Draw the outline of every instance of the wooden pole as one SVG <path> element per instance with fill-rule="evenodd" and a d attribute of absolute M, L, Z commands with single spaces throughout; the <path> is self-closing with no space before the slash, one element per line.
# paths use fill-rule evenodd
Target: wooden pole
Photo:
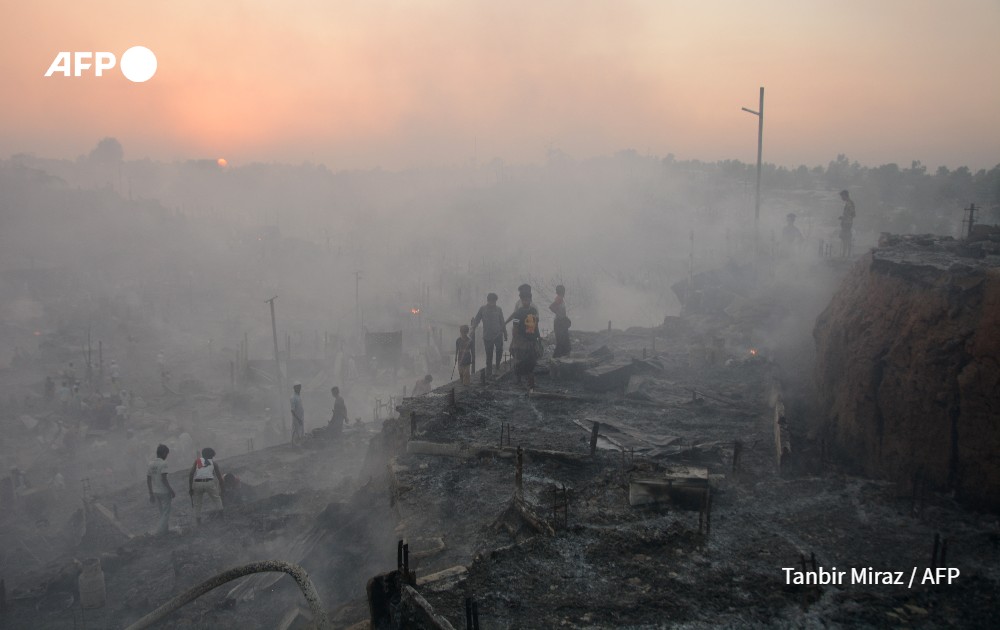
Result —
<path fill-rule="evenodd" d="M 761 167 L 762 163 L 762 140 L 764 113 L 764 87 L 762 86 L 759 91 L 759 109 L 755 111 L 743 106 L 742 110 L 757 116 L 758 118 L 758 145 L 756 175 L 755 200 L 754 241 L 754 259 L 757 256 L 759 235 L 758 230 L 759 222 L 760 200 Z"/>
<path fill-rule="evenodd" d="M 92 381 L 92 356 L 91 333 L 90 328 L 88 327 L 87 350 L 85 354 L 86 362 L 86 378 L 89 386 Z"/>
<path fill-rule="evenodd" d="M 283 390 L 281 373 L 276 325 L 275 307 L 274 303 L 277 297 L 275 296 L 265 301 L 270 304 L 270 312 L 271 318 L 274 353 L 275 380 L 277 391 L 277 412 L 280 417 L 283 431 L 287 431 L 284 419 L 284 410 L 285 406 L 282 401 L 282 396 Z"/>
<path fill-rule="evenodd" d="M 361 276 L 361 271 L 356 271 L 354 275 L 355 275 L 356 285 L 355 297 L 356 307 L 356 318 L 359 331 L 362 330 L 362 326 L 360 306 L 359 297 L 359 287 Z"/>
<path fill-rule="evenodd" d="M 755 218 L 754 222 L 755 234 L 755 249 L 757 246 L 757 242 L 759 226 L 760 202 L 760 192 L 762 161 L 762 140 L 764 113 L 764 88 L 762 85 L 759 91 L 758 130 L 758 144 L 756 174 L 755 201 Z M 758 252 L 755 251 L 755 258 Z"/>

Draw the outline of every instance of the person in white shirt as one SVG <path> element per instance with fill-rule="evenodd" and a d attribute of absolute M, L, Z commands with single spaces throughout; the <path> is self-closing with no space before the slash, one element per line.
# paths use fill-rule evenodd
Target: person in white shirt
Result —
<path fill-rule="evenodd" d="M 159 508 L 160 518 L 156 534 L 161 535 L 167 534 L 169 530 L 169 518 L 171 510 L 171 501 L 176 496 L 169 483 L 166 459 L 169 453 L 169 448 L 163 444 L 157 446 L 156 457 L 149 465 L 147 475 L 147 484 L 151 504 L 156 503 Z"/>

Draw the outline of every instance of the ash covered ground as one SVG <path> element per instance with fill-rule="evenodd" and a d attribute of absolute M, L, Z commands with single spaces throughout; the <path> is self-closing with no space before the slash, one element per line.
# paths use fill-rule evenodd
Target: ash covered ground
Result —
<path fill-rule="evenodd" d="M 129 422 L 133 434 L 156 440 L 167 422 L 195 433 L 194 442 L 220 445 L 219 466 L 241 478 L 243 497 L 196 527 L 185 492 L 187 457 L 169 466 L 177 492 L 169 536 L 150 536 L 157 516 L 122 431 L 87 430 L 69 452 L 49 427 L 63 411 L 41 403 L 4 420 L 36 479 L 53 461 L 70 481 L 35 484 L 2 519 L 8 628 L 124 628 L 172 597 L 227 568 L 258 560 L 278 559 L 300 564 L 310 573 L 334 627 L 368 627 L 367 581 L 396 565 L 398 540 L 406 543 L 417 590 L 445 623 L 464 628 L 466 600 L 473 598 L 483 628 L 813 627 L 818 626 L 990 627 L 997 625 L 997 518 L 964 509 L 948 494 L 916 485 L 859 477 L 832 457 L 817 428 L 808 358 L 790 351 L 811 333 L 808 323 L 789 327 L 787 319 L 806 288 L 784 285 L 780 272 L 757 290 L 719 310 L 706 303 L 657 327 L 571 333 L 573 352 L 568 358 L 540 360 L 533 391 L 516 382 L 506 363 L 496 378 L 464 385 L 452 381 L 423 396 L 394 398 L 389 417 L 350 423 L 338 439 L 320 426 L 298 447 L 272 437 L 274 420 L 246 413 L 243 405 L 269 405 L 271 384 L 261 377 L 239 384 L 190 360 L 185 388 L 146 374 Z M 313 622 L 297 587 L 282 574 L 264 574 L 223 585 L 169 616 L 160 627 L 307 627 Z M 921 573 L 932 564 L 961 571 L 954 583 L 901 586 L 876 584 L 790 585 L 782 568 L 816 567 Z M 82 609 L 77 579 L 82 561 L 100 557 L 107 591 L 104 607 Z M 783 409 L 782 445 L 790 450 L 780 465 L 774 429 L 778 409 Z M 826 262 L 814 272 L 839 278 L 849 263 Z M 368 395 L 388 399 L 395 386 L 374 383 Z M 322 391 L 312 388 L 309 408 L 322 408 Z M 780 320 L 785 337 L 766 334 Z M 516 483 L 520 448 L 521 484 Z M 39 422 L 28 428 L 25 414 Z"/>

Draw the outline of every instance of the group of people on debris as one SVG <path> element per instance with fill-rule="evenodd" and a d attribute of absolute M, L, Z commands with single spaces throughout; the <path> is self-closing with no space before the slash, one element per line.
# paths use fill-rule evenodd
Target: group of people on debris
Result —
<path fill-rule="evenodd" d="M 544 353 L 539 328 L 539 313 L 532 301 L 532 288 L 528 283 L 518 286 L 518 301 L 513 313 L 506 319 L 498 303 L 498 294 L 491 292 L 486 297 L 487 303 L 482 306 L 469 324 L 460 326 L 460 335 L 455 341 L 455 365 L 458 369 L 461 384 L 471 384 L 471 371 L 473 363 L 474 337 L 470 336 L 482 323 L 482 341 L 485 354 L 485 377 L 490 378 L 501 368 L 504 341 L 510 341 L 509 351 L 513 360 L 513 369 L 518 385 L 526 378 L 529 387 L 534 387 L 533 373 L 536 362 Z M 556 298 L 548 308 L 555 314 L 554 327 L 556 342 L 552 357 L 556 358 L 568 355 L 570 351 L 569 329 L 572 323 L 566 313 L 565 287 L 559 284 L 556 288 Z M 432 375 L 427 375 L 415 384 L 412 395 L 418 396 L 429 392 Z M 508 337 L 507 324 L 512 324 L 512 336 Z"/>
<path fill-rule="evenodd" d="M 290 400 L 292 423 L 292 444 L 299 444 L 305 437 L 305 412 L 301 396 L 302 386 L 301 382 L 294 382 L 293 387 L 293 394 Z M 348 415 L 346 405 L 338 387 L 334 386 L 330 389 L 334 400 L 331 418 L 326 428 L 328 437 L 337 438 L 342 434 L 342 429 L 348 421 Z"/>
<path fill-rule="evenodd" d="M 231 474 L 223 475 L 220 468 L 214 459 L 216 454 L 213 448 L 207 447 L 202 449 L 201 454 L 191 466 L 188 476 L 189 493 L 197 524 L 201 523 L 202 507 L 206 496 L 221 513 L 224 507 L 223 498 L 237 492 L 240 484 L 238 478 Z M 149 465 L 147 473 L 147 485 L 150 503 L 159 506 L 159 522 L 155 534 L 162 535 L 168 534 L 172 500 L 177 497 L 168 479 L 167 460 L 170 450 L 168 446 L 160 444 L 157 448 L 155 457 Z"/>
<path fill-rule="evenodd" d="M 518 289 L 518 302 L 513 313 L 506 319 L 497 303 L 498 295 L 492 292 L 487 295 L 487 303 L 481 307 L 469 325 L 460 326 L 460 335 L 455 344 L 455 361 L 463 384 L 471 383 L 472 347 L 473 339 L 469 334 L 482 324 L 486 376 L 491 377 L 500 367 L 503 355 L 503 345 L 508 339 L 507 324 L 512 324 L 509 350 L 513 359 L 513 371 L 519 385 L 525 378 L 529 387 L 534 387 L 534 367 L 543 350 L 539 328 L 539 313 L 532 301 L 532 287 L 523 283 Z M 188 472 L 188 489 L 197 524 L 201 522 L 202 507 L 206 497 L 221 511 L 227 498 L 240 483 L 234 475 L 224 475 L 215 460 L 215 450 L 205 447 Z M 147 485 L 150 503 L 158 506 L 160 519 L 155 533 L 162 535 L 168 532 L 172 500 L 177 496 L 168 479 L 167 460 L 170 450 L 167 445 L 159 444 L 147 472 Z M 569 330 L 572 323 L 566 313 L 565 287 L 559 284 L 556 288 L 556 298 L 548 308 L 555 314 L 554 330 L 556 338 L 553 358 L 570 354 Z M 299 445 L 305 437 L 305 411 L 302 399 L 302 382 L 294 382 L 290 404 L 292 423 L 292 442 Z M 337 386 L 330 388 L 334 401 L 331 418 L 327 428 L 331 436 L 339 436 L 348 420 L 347 407 Z M 431 391 L 432 375 L 427 375 L 416 383 L 411 395 L 418 396 Z M 160 353 L 158 360 L 162 376 L 165 371 Z"/>
<path fill-rule="evenodd" d="M 203 503 L 207 497 L 221 513 L 224 508 L 224 503 L 239 498 L 242 486 L 238 477 L 232 474 L 223 474 L 215 459 L 216 453 L 211 447 L 205 447 L 190 469 L 188 475 L 188 487 L 196 523 L 200 524 Z M 167 460 L 170 450 L 167 445 L 161 444 L 157 446 L 155 458 L 150 462 L 147 472 L 147 485 L 150 503 L 158 506 L 160 518 L 156 531 L 158 535 L 168 534 L 172 500 L 177 497 L 168 479 Z M 290 402 L 292 421 L 292 443 L 299 444 L 305 437 L 305 413 L 301 398 L 302 384 L 295 381 Z M 335 401 L 328 428 L 333 435 L 340 435 L 344 424 L 348 422 L 347 407 L 337 386 L 330 389 Z"/>

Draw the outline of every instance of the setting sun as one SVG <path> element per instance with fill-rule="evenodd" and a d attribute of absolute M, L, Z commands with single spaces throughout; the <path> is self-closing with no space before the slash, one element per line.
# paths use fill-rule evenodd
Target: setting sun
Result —
<path fill-rule="evenodd" d="M 220 168 L 223 168 L 227 167 L 228 163 L 226 159 L 224 158 L 217 158 L 217 163 Z"/>

